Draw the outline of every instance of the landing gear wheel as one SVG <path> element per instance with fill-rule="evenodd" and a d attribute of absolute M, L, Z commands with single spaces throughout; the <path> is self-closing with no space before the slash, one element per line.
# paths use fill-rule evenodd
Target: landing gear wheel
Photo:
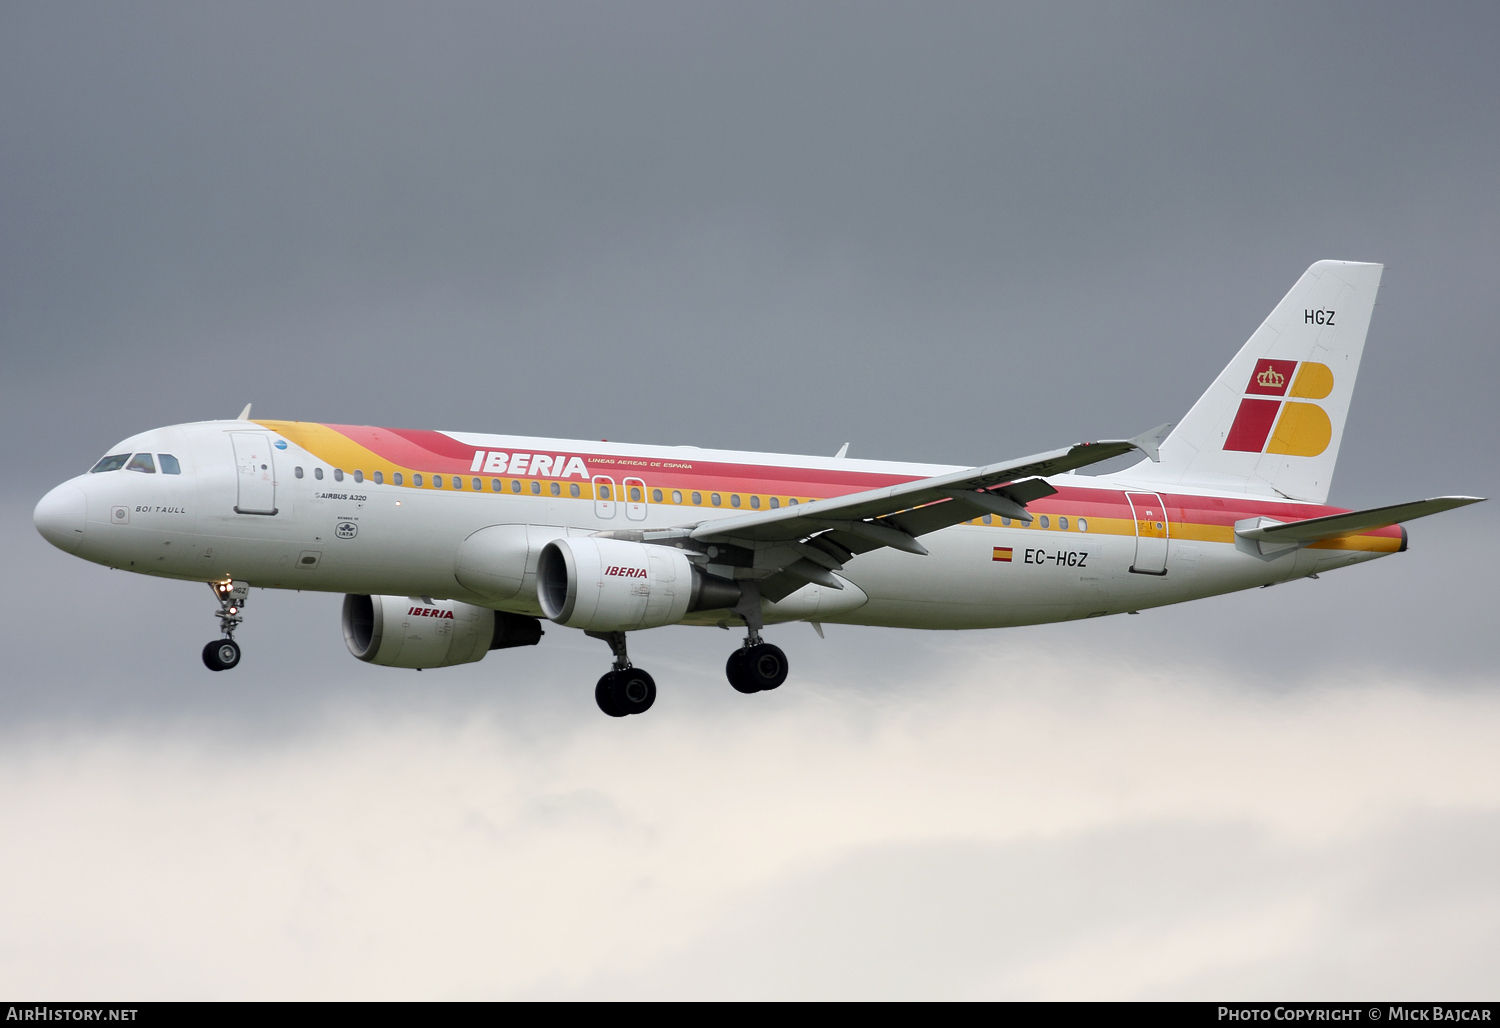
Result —
<path fill-rule="evenodd" d="M 628 668 L 623 670 L 607 672 L 598 682 L 595 691 L 595 698 L 600 710 L 612 717 L 621 717 L 645 712 L 653 705 L 657 692 L 653 677 L 640 668 Z"/>
<path fill-rule="evenodd" d="M 744 658 L 747 652 L 745 647 L 732 652 L 726 663 L 726 677 L 734 689 L 741 693 L 748 694 L 760 691 L 759 687 L 750 680 L 744 669 Z"/>
<path fill-rule="evenodd" d="M 786 679 L 789 667 L 785 654 L 779 647 L 768 643 L 759 643 L 733 651 L 726 664 L 726 676 L 733 687 L 738 691 L 745 694 L 772 690 L 780 686 Z"/>
<path fill-rule="evenodd" d="M 637 714 L 645 712 L 653 705 L 657 692 L 653 677 L 640 668 L 629 668 L 614 673 L 614 680 L 611 684 L 610 690 L 615 708 L 627 714 Z"/>
<path fill-rule="evenodd" d="M 241 655 L 240 647 L 232 639 L 221 639 L 206 644 L 202 652 L 202 658 L 206 667 L 213 671 L 221 671 L 230 669 L 236 666 L 239 662 Z"/>
<path fill-rule="evenodd" d="M 612 717 L 625 717 L 628 711 L 618 708 L 614 699 L 612 685 L 618 673 L 611 671 L 602 676 L 596 685 L 595 694 L 596 702 L 602 712 Z"/>
<path fill-rule="evenodd" d="M 742 675 L 747 682 L 752 683 L 757 691 L 767 691 L 776 689 L 786 680 L 789 668 L 787 659 L 783 651 L 777 646 L 767 643 L 761 643 L 744 649 L 741 661 Z"/>

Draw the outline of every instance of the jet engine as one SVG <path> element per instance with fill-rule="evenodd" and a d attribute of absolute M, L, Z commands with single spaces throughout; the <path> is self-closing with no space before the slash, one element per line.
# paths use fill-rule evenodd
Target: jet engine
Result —
<path fill-rule="evenodd" d="M 666 546 L 597 537 L 555 539 L 542 548 L 537 567 L 537 595 L 542 611 L 557 624 L 593 631 L 630 631 L 677 623 L 691 610 L 733 607 L 740 600 L 740 588 L 735 582 L 707 575 L 693 565 L 683 551 Z"/>
<path fill-rule="evenodd" d="M 491 649 L 537 644 L 542 633 L 538 619 L 496 611 L 452 600 L 435 600 L 418 597 L 346 595 L 342 613 L 343 632 L 350 652 L 359 659 L 378 665 L 409 668 L 443 667 L 478 661 Z"/>

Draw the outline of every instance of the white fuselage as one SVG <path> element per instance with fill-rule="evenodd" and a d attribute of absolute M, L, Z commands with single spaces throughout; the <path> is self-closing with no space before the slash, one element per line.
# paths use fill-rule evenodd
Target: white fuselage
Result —
<path fill-rule="evenodd" d="M 542 537 L 670 528 L 744 512 L 729 503 L 786 503 L 854 492 L 862 479 L 881 482 L 929 477 L 958 469 L 940 466 L 451 433 L 446 438 L 475 452 L 476 471 L 437 470 L 414 485 L 410 465 L 396 486 L 393 472 L 337 466 L 342 456 L 302 445 L 314 437 L 279 424 L 235 421 L 178 425 L 136 435 L 111 451 L 174 455 L 181 474 L 121 470 L 83 474 L 59 486 L 38 506 L 37 525 L 51 542 L 88 561 L 140 573 L 202 582 L 243 581 L 255 587 L 453 599 L 521 614 L 540 614 L 533 584 L 503 602 L 464 583 L 457 564 L 466 539 L 491 526 L 532 526 Z M 858 555 L 839 574 L 851 587 L 838 592 L 812 585 L 765 609 L 767 622 L 796 619 L 930 629 L 1014 626 L 1117 613 L 1276 583 L 1403 549 L 1404 535 L 1396 528 L 1308 546 L 1263 547 L 1235 536 L 1234 525 L 1257 516 L 1311 518 L 1336 509 L 1242 494 L 1183 491 L 1154 495 L 1123 476 L 1062 476 L 1048 480 L 1058 493 L 1030 504 L 1031 526 L 987 516 L 923 536 L 927 557 L 885 548 Z M 555 469 L 516 461 L 518 474 L 484 472 L 484 454 L 558 454 Z M 230 437 L 238 434 L 241 444 L 259 434 L 270 446 L 249 465 Z M 581 455 L 585 468 L 562 479 L 563 455 Z M 723 611 L 689 614 L 686 623 L 719 624 Z M 248 489 L 262 491 L 247 514 L 241 503 Z M 785 498 L 759 493 L 787 481 Z M 1145 560 L 1165 573 L 1132 571 Z M 620 490 L 639 482 L 639 501 Z M 603 481 L 616 491 L 602 500 Z"/>

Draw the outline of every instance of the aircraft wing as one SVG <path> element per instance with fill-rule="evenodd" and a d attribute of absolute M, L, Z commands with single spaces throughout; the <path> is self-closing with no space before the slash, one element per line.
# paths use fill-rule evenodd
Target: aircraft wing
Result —
<path fill-rule="evenodd" d="M 1139 449 L 1155 460 L 1157 447 L 1171 425 L 1165 425 L 1132 439 L 1091 442 L 1028 457 L 828 499 L 708 521 L 691 529 L 692 539 L 758 548 L 771 544 L 793 544 L 813 536 L 834 543 L 835 558 L 840 548 L 851 555 L 887 546 L 918 554 L 928 552 L 915 537 L 989 513 L 1031 521 L 1024 504 L 1056 491 L 1037 476 L 1061 474 Z M 827 568 L 830 563 L 804 553 Z"/>
<path fill-rule="evenodd" d="M 1309 542 L 1386 527 L 1481 501 L 1483 497 L 1447 496 L 1281 524 L 1263 523 L 1259 526 L 1236 532 L 1240 537 L 1258 541 L 1285 543 Z"/>

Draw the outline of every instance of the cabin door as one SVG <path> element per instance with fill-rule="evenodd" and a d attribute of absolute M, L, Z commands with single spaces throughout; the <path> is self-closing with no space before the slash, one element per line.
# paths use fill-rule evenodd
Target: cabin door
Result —
<path fill-rule="evenodd" d="M 275 498 L 275 480 L 273 450 L 266 434 L 249 432 L 230 432 L 237 473 L 237 500 L 233 510 L 241 514 L 273 515 L 277 513 Z"/>
<path fill-rule="evenodd" d="M 1169 523 L 1160 495 L 1153 493 L 1127 493 L 1127 498 L 1133 510 L 1136 530 L 1136 558 L 1129 570 L 1134 573 L 1165 576 L 1169 533 Z"/>

